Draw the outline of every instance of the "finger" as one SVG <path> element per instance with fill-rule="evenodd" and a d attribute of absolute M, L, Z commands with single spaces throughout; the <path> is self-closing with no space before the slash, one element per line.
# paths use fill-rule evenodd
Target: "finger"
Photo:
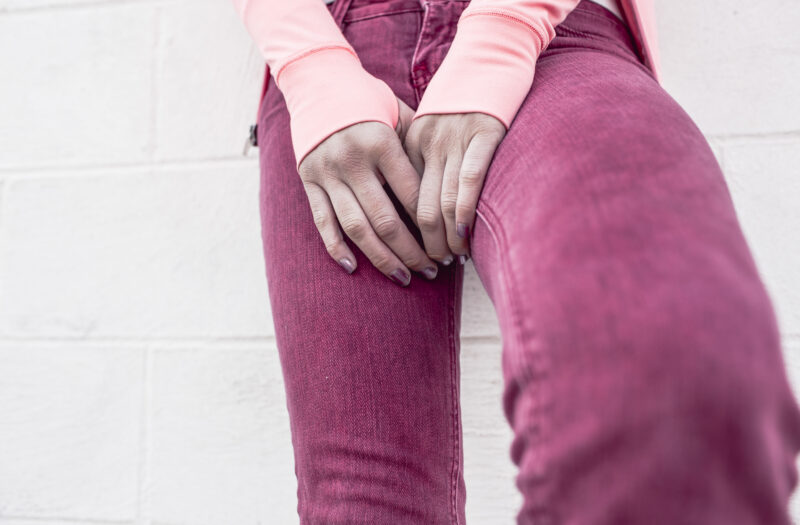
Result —
<path fill-rule="evenodd" d="M 355 196 L 378 237 L 382 240 L 408 268 L 422 273 L 429 279 L 435 278 L 438 270 L 436 263 L 430 259 L 409 230 L 397 212 L 393 203 L 373 173 L 367 171 L 356 174 L 351 174 L 347 177 L 342 179 L 349 187 Z"/>
<path fill-rule="evenodd" d="M 466 240 L 458 236 L 456 226 L 456 218 L 455 213 L 458 195 L 459 173 L 461 167 L 462 153 L 459 151 L 453 151 L 447 155 L 442 178 L 442 185 L 440 197 L 441 201 L 440 204 L 446 232 L 447 242 L 450 250 L 457 256 L 465 256 L 468 252 L 468 248 Z M 460 262 L 464 263 L 465 257 L 459 257 Z"/>
<path fill-rule="evenodd" d="M 421 178 L 419 174 L 411 163 L 399 140 L 392 140 L 389 147 L 377 159 L 376 165 L 388 183 L 393 192 L 404 208 L 407 214 L 411 217 L 414 224 L 418 226 L 416 217 L 419 192 L 419 186 Z"/>
<path fill-rule="evenodd" d="M 403 143 L 403 147 L 406 154 L 413 167 L 414 167 L 420 178 L 420 183 L 424 170 L 425 162 L 420 150 L 417 140 L 414 135 L 407 135 Z"/>
<path fill-rule="evenodd" d="M 357 259 L 345 241 L 341 232 L 334 209 L 324 189 L 313 183 L 305 183 L 304 187 L 310 204 L 314 222 L 321 236 L 329 255 L 343 267 L 351 275 L 357 266 Z"/>
<path fill-rule="evenodd" d="M 397 125 L 395 131 L 397 132 L 401 142 L 405 139 L 406 133 L 415 114 L 414 110 L 398 97 L 397 97 L 399 116 Z"/>
<path fill-rule="evenodd" d="M 424 171 L 420 186 L 420 193 L 417 210 L 418 224 L 428 256 L 441 262 L 445 265 L 449 265 L 454 259 L 447 242 L 446 231 L 440 205 L 440 198 L 442 179 L 442 162 L 435 159 L 427 159 L 424 166 Z"/>
<path fill-rule="evenodd" d="M 347 185 L 341 182 L 328 182 L 325 188 L 338 220 L 345 234 L 351 239 L 378 270 L 399 285 L 406 286 L 410 283 L 411 276 L 409 271 L 393 252 L 380 240 L 351 190 Z"/>
<path fill-rule="evenodd" d="M 498 144 L 496 141 L 479 134 L 470 141 L 461 163 L 458 186 L 458 193 L 455 216 L 457 234 L 469 244 L 470 236 L 474 226 L 475 212 L 484 183 L 487 172 Z"/>

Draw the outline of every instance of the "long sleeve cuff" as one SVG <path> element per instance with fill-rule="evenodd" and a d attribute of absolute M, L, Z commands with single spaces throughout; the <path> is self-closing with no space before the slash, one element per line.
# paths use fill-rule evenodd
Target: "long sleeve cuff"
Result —
<path fill-rule="evenodd" d="M 459 21 L 456 34 L 446 55 L 427 87 L 413 118 L 416 119 L 427 114 L 482 112 L 494 116 L 509 128 L 533 83 L 536 60 L 552 38 L 554 32 L 550 24 L 541 26 L 514 13 L 500 10 L 476 10 L 471 12 L 465 11 Z"/>
<path fill-rule="evenodd" d="M 338 44 L 314 49 L 301 53 L 282 67 L 275 77 L 276 84 L 284 95 L 290 117 L 290 132 L 298 169 L 306 155 L 333 133 L 358 122 L 373 121 L 383 122 L 394 129 L 399 119 L 399 109 L 396 97 L 388 84 L 366 71 L 351 46 Z"/>

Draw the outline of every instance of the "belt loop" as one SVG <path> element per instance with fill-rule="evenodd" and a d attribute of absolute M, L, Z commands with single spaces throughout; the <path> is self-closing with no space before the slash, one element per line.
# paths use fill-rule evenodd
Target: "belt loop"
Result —
<path fill-rule="evenodd" d="M 344 23 L 344 18 L 351 4 L 352 0 L 334 0 L 334 1 L 331 7 L 331 13 L 337 25 L 340 29 L 343 29 Z"/>

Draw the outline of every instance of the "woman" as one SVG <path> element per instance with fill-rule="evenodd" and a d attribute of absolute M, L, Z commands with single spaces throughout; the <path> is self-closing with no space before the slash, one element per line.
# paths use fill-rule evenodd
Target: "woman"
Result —
<path fill-rule="evenodd" d="M 510 449 L 524 501 L 518 523 L 619 524 L 787 524 L 787 501 L 796 483 L 795 457 L 800 447 L 800 414 L 786 377 L 773 309 L 738 223 L 722 172 L 700 130 L 658 83 L 652 7 L 644 1 L 523 0 L 336 0 L 326 7 L 322 0 L 233 0 L 268 64 L 256 135 L 261 159 L 261 213 L 266 271 L 290 418 L 302 524 L 464 524 L 465 500 L 458 364 L 463 264 L 469 256 L 495 307 L 502 332 L 503 410 L 515 435 Z"/>

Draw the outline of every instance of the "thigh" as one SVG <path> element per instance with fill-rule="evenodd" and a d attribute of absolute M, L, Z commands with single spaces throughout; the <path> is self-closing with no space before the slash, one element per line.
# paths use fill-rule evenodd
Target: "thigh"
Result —
<path fill-rule="evenodd" d="M 774 312 L 740 228 L 723 174 L 704 136 L 680 106 L 648 74 L 624 40 L 590 33 L 583 23 L 595 14 L 576 12 L 557 31 L 557 37 L 538 62 L 535 83 L 492 162 L 480 200 L 472 245 L 473 262 L 497 309 L 503 336 L 504 410 L 516 433 L 511 456 L 521 468 L 518 484 L 526 496 L 525 518 L 549 511 L 571 523 L 676 522 L 692 513 L 694 522 L 736 522 L 735 513 L 763 513 L 752 522 L 784 523 L 784 504 L 794 482 L 793 458 L 800 440 L 800 419 L 784 372 Z M 690 493 L 704 503 L 691 507 L 664 504 L 682 501 Z M 755 490 L 764 489 L 759 497 L 744 502 L 732 495 Z M 695 477 L 699 463 L 704 465 L 704 478 Z M 729 472 L 742 468 L 735 480 Z"/>
<path fill-rule="evenodd" d="M 260 201 L 263 245 L 271 307 L 285 383 L 298 481 L 299 510 L 303 523 L 452 523 L 456 512 L 464 513 L 460 414 L 458 408 L 458 361 L 462 267 L 458 265 L 442 266 L 433 282 L 414 275 L 408 287 L 398 287 L 376 269 L 353 242 L 346 239 L 357 258 L 358 269 L 350 276 L 329 256 L 317 230 L 295 165 L 289 135 L 289 117 L 282 95 L 271 79 L 258 125 L 261 171 Z M 413 100 L 409 68 L 420 12 L 407 9 L 411 2 L 383 2 L 352 8 L 345 17 L 344 33 L 356 50 L 366 69 L 385 81 L 411 104 Z M 402 218 L 421 242 L 419 233 L 394 196 L 390 195 Z"/>
<path fill-rule="evenodd" d="M 649 309 L 675 307 L 658 301 L 700 299 L 728 287 L 727 297 L 740 292 L 770 311 L 755 264 L 741 230 L 723 174 L 706 138 L 678 103 L 648 74 L 631 50 L 612 40 L 601 42 L 606 34 L 587 35 L 573 29 L 570 21 L 591 15 L 577 11 L 557 29 L 558 36 L 537 63 L 536 81 L 492 162 L 478 206 L 480 220 L 474 236 L 499 236 L 503 254 L 474 253 L 475 265 L 479 270 L 484 256 L 488 263 L 505 264 L 508 283 L 502 286 L 489 282 L 489 289 L 526 288 L 539 294 L 525 298 L 528 309 L 542 307 L 542 318 L 531 316 L 517 320 L 526 337 L 541 333 L 544 320 L 557 321 L 545 330 L 570 330 L 566 320 L 578 305 L 594 304 L 628 309 L 635 305 L 641 315 L 657 314 Z"/>

